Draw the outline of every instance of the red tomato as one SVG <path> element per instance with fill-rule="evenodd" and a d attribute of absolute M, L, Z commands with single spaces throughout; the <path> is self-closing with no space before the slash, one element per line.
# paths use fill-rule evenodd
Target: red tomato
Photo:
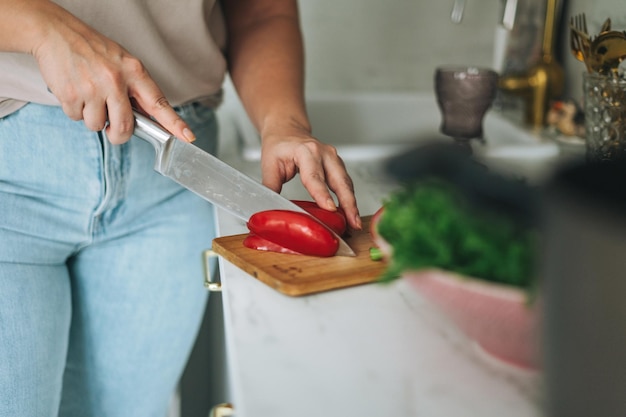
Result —
<path fill-rule="evenodd" d="M 252 249 L 282 253 L 293 254 L 301 254 L 290 249 L 283 247 L 260 236 L 251 233 L 244 239 L 243 244 L 244 246 Z"/>
<path fill-rule="evenodd" d="M 292 202 L 300 207 L 319 220 L 340 236 L 341 236 L 347 231 L 347 220 L 344 211 L 339 206 L 336 211 L 332 211 L 321 208 L 314 201 L 296 200 L 291 200 Z"/>
<path fill-rule="evenodd" d="M 310 216 L 304 213 L 286 210 L 267 210 L 253 214 L 247 224 L 249 230 L 253 233 L 280 246 L 305 255 L 328 257 L 335 254 L 339 246 L 339 242 L 329 230 Z"/>

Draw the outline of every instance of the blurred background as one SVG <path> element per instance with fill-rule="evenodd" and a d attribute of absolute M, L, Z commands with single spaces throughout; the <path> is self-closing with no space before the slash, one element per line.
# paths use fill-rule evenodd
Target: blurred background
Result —
<path fill-rule="evenodd" d="M 415 0 L 300 0 L 301 19 L 305 37 L 307 64 L 307 91 L 431 91 L 434 68 L 446 64 L 493 66 L 496 34 L 496 29 L 502 18 L 504 0 L 466 0 L 462 21 L 456 25 L 451 19 L 454 0 L 424 2 Z M 626 9 L 620 0 L 566 0 L 561 2 L 561 21 L 569 22 L 570 15 L 586 13 L 590 33 L 597 33 L 605 19 L 610 16 L 615 30 L 626 30 Z M 565 69 L 566 96 L 578 99 L 581 95 L 583 64 L 574 59 L 569 50 L 568 25 L 561 23 L 554 51 L 557 58 Z M 535 18 L 539 21 L 525 23 L 541 25 L 544 17 L 545 0 L 519 0 L 518 7 L 536 8 Z M 519 56 L 509 60 L 520 60 Z"/>
<path fill-rule="evenodd" d="M 442 65 L 470 65 L 492 68 L 500 72 L 504 70 L 523 71 L 535 63 L 539 55 L 547 0 L 517 0 L 518 11 L 514 28 L 507 39 L 503 39 L 502 19 L 506 2 L 502 0 L 465 0 L 461 22 L 453 22 L 452 13 L 455 0 L 423 1 L 413 0 L 299 0 L 301 21 L 304 34 L 306 58 L 306 94 L 353 92 L 432 92 L 435 68 Z M 208 408 L 224 398 L 223 386 L 216 385 L 224 378 L 223 324 L 221 296 L 214 294 L 211 298 L 204 326 L 181 386 L 177 407 L 183 417 L 206 416 Z M 569 18 L 576 14 L 585 13 L 590 34 L 598 33 L 603 22 L 610 16 L 614 30 L 626 30 L 626 8 L 622 0 L 565 0 L 558 2 L 557 28 L 553 50 L 554 57 L 564 69 L 564 98 L 580 102 L 582 95 L 582 76 L 585 66 L 573 57 L 569 47 Z"/>

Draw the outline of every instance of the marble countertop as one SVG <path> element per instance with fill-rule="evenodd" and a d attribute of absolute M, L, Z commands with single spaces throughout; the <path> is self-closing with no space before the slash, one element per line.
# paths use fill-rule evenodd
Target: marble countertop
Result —
<path fill-rule="evenodd" d="M 401 280 L 385 285 L 376 283 L 297 298 L 286 296 L 265 285 L 220 257 L 219 263 L 222 280 L 229 392 L 238 417 L 401 416 L 444 417 L 537 417 L 542 415 L 542 376 L 538 374 L 504 365 L 489 357 L 467 339 L 430 304 Z M 353 178 L 362 216 L 372 214 L 381 204 L 383 197 L 394 188 L 384 177 L 375 163 L 346 164 Z M 220 155 L 223 160 L 254 177 L 259 175 L 258 162 L 241 160 L 235 148 L 232 127 L 223 122 L 223 144 Z M 218 209 L 219 234 L 223 236 L 246 232 L 245 223 Z M 302 198 L 306 196 L 297 179 L 285 186 L 282 194 L 289 198 Z"/>

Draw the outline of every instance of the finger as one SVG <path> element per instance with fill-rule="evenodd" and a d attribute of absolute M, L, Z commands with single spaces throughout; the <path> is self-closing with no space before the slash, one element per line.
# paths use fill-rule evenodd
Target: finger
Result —
<path fill-rule="evenodd" d="M 63 83 L 62 85 L 54 88 L 49 86 L 47 90 L 55 96 L 61 105 L 63 112 L 72 120 L 77 121 L 82 120 L 83 116 L 84 101 L 79 96 L 74 85 L 71 83 Z"/>
<path fill-rule="evenodd" d="M 72 120 L 77 121 L 82 120 L 83 116 L 84 102 L 81 100 L 74 100 L 70 101 L 62 101 L 61 104 L 64 113 Z"/>
<path fill-rule="evenodd" d="M 83 119 L 86 127 L 93 131 L 99 131 L 105 128 L 106 123 L 107 119 L 107 111 L 105 103 L 103 101 L 95 100 L 87 103 L 83 109 Z"/>
<path fill-rule="evenodd" d="M 169 103 L 164 97 L 158 98 L 158 100 L 156 105 L 148 110 L 148 113 L 152 115 L 164 128 L 178 138 L 188 142 L 192 142 L 196 139 L 195 135 L 191 130 L 187 123 L 180 117 Z"/>
<path fill-rule="evenodd" d="M 317 204 L 322 208 L 332 211 L 336 211 L 336 205 L 327 186 L 324 167 L 321 158 L 317 158 L 310 156 L 299 161 L 299 166 L 301 181 L 303 185 Z"/>
<path fill-rule="evenodd" d="M 163 93 L 151 79 L 147 78 L 140 84 L 143 88 L 136 94 L 132 94 L 132 96 L 145 112 L 151 116 L 168 131 L 178 138 L 188 142 L 192 142 L 196 139 L 194 134 L 188 125 L 176 112 L 165 97 Z"/>
<path fill-rule="evenodd" d="M 344 163 L 337 153 L 335 148 L 331 148 L 331 152 L 324 154 L 325 157 L 322 161 L 328 187 L 332 190 L 337 197 L 339 204 L 344 211 L 349 224 L 354 229 L 359 231 L 362 227 L 362 222 L 360 217 L 354 192 L 354 186 L 351 178 L 347 171 Z"/>
<path fill-rule="evenodd" d="M 354 191 L 353 183 L 342 163 L 341 166 L 335 167 L 330 167 L 327 169 L 328 185 L 337 197 L 339 204 L 344 211 L 349 224 L 354 229 L 359 231 L 362 227 L 362 221 L 360 216 Z"/>
<path fill-rule="evenodd" d="M 134 117 L 129 99 L 126 97 L 117 100 L 111 99 L 107 101 L 107 110 L 109 123 L 105 130 L 108 140 L 113 144 L 122 144 L 128 141 L 134 132 Z"/>
<path fill-rule="evenodd" d="M 338 176 L 342 180 L 331 180 L 325 181 L 319 172 L 312 172 L 310 175 L 301 173 L 302 181 L 305 188 L 321 208 L 332 211 L 337 211 L 336 206 L 329 191 L 329 187 L 337 196 L 340 205 L 346 214 L 346 218 L 351 228 L 355 230 L 362 230 L 362 221 L 357 206 L 352 181 L 343 168 L 337 166 L 326 171 L 327 176 L 332 171 L 332 177 Z"/>
<path fill-rule="evenodd" d="M 274 159 L 270 160 L 266 158 L 262 158 L 261 168 L 262 176 L 262 184 L 267 187 L 278 193 L 281 192 L 283 183 L 288 179 L 284 173 L 285 172 L 282 164 Z"/>

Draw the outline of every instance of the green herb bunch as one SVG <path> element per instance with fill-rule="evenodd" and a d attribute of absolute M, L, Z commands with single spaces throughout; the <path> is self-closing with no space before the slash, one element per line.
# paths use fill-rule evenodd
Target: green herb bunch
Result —
<path fill-rule="evenodd" d="M 535 254 L 537 234 L 526 226 L 519 225 L 506 215 L 472 205 L 464 195 L 450 183 L 437 178 L 433 178 L 409 184 L 392 194 L 384 203 L 384 211 L 377 228 L 379 235 L 393 246 L 393 255 L 381 281 L 390 281 L 398 278 L 403 271 L 434 267 L 485 280 L 508 284 L 527 289 L 532 288 L 535 272 Z"/>

